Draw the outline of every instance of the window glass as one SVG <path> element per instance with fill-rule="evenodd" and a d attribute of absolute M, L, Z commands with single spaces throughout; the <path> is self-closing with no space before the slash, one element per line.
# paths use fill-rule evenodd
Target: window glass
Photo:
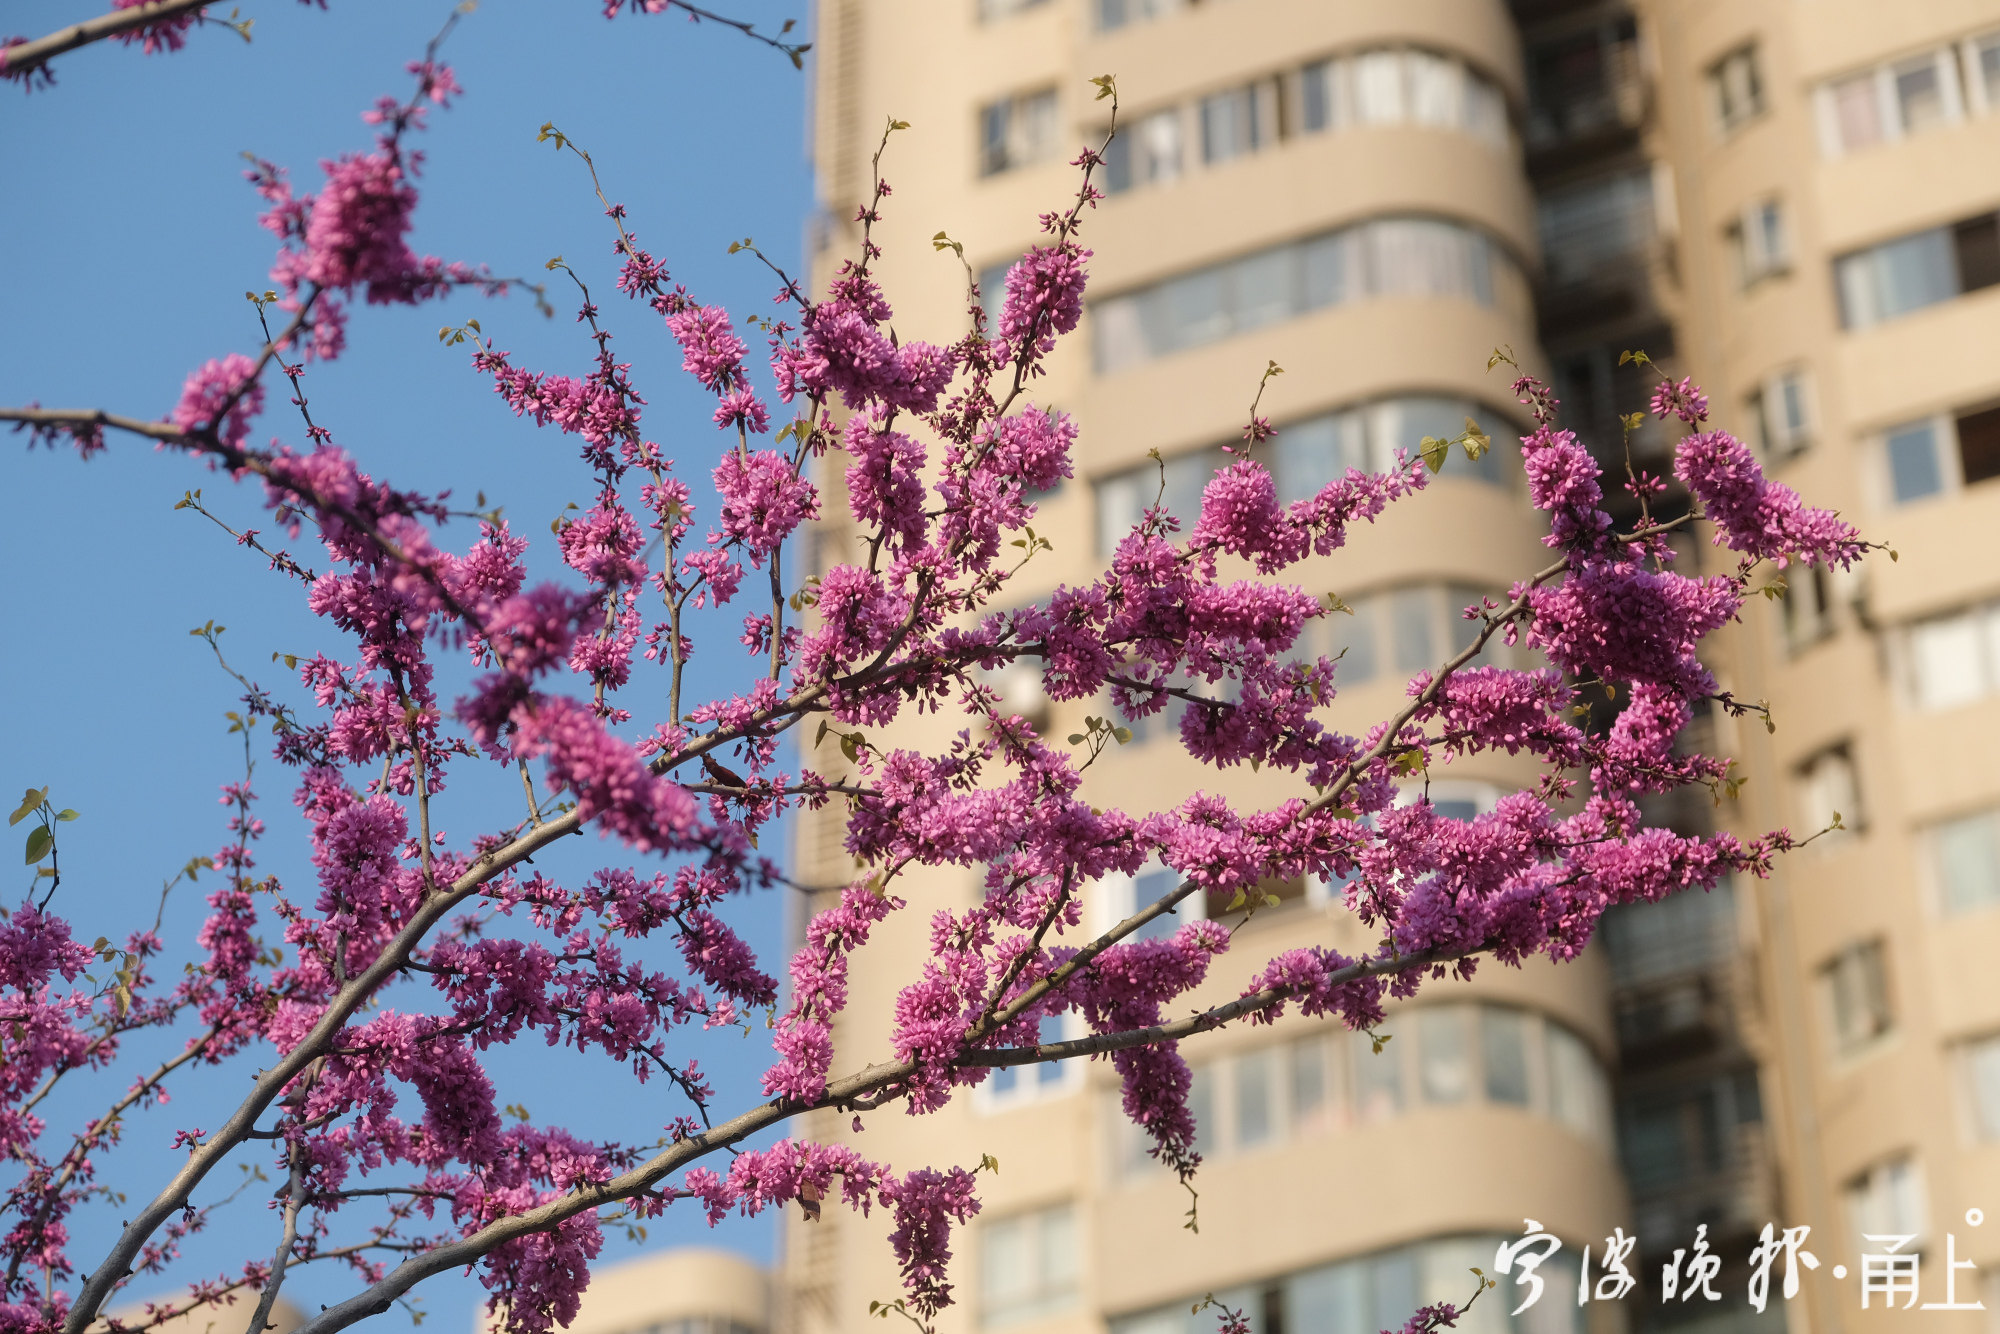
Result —
<path fill-rule="evenodd" d="M 1473 1092 L 1472 1054 L 1467 1029 L 1467 1012 L 1460 1006 L 1437 1006 L 1420 1009 L 1416 1015 L 1416 1032 L 1421 1085 L 1426 1102 L 1449 1104 L 1464 1102 Z"/>
<path fill-rule="evenodd" d="M 1845 318 L 1850 327 L 1862 327 L 1949 299 L 1958 294 L 1956 269 L 1948 229 L 1938 228 L 1892 241 L 1838 261 Z"/>
<path fill-rule="evenodd" d="M 1378 645 L 1378 623 L 1382 608 L 1381 599 L 1368 598 L 1353 603 L 1351 616 L 1336 613 L 1328 619 L 1328 655 L 1337 658 L 1336 681 L 1341 686 L 1358 684 L 1374 678 L 1381 669 Z"/>
<path fill-rule="evenodd" d="M 1990 908 L 2000 903 L 2000 823 L 1990 811 L 1945 822 L 1932 828 L 1929 840 L 1944 913 L 1951 915 Z"/>
<path fill-rule="evenodd" d="M 1300 77 L 1301 118 L 1303 129 L 1308 132 L 1317 132 L 1337 127 L 1344 119 L 1339 95 L 1345 69 L 1344 62 L 1324 60 L 1305 66 Z"/>
<path fill-rule="evenodd" d="M 1411 119 L 1419 124 L 1441 127 L 1457 127 L 1464 119 L 1464 69 L 1455 62 L 1428 52 L 1411 51 L 1405 55 L 1408 81 Z"/>
<path fill-rule="evenodd" d="M 1178 872 L 1169 867 L 1154 867 L 1140 871 L 1134 879 L 1133 899 L 1129 912 L 1134 912 L 1157 901 L 1177 888 L 1181 878 Z M 1174 934 L 1185 919 L 1180 910 L 1193 901 L 1192 897 L 1154 919 L 1125 938 L 1131 940 L 1163 938 Z"/>
<path fill-rule="evenodd" d="M 1906 1156 L 1879 1164 L 1851 1182 L 1844 1190 L 1850 1223 L 1858 1241 L 1866 1236 L 1924 1235 L 1928 1230 L 1927 1205 L 1921 1176 L 1915 1160 Z"/>
<path fill-rule="evenodd" d="M 2000 1036 L 1965 1044 L 1962 1055 L 1972 1106 L 1975 1131 L 1982 1140 L 2000 1140 Z"/>
<path fill-rule="evenodd" d="M 1896 429 L 1888 434 L 1885 441 L 1892 498 L 1899 504 L 1935 494 L 1943 489 L 1944 481 L 1933 422 L 1927 420 Z"/>
<path fill-rule="evenodd" d="M 2000 109 L 2000 36 L 1984 38 L 1976 45 L 1977 75 L 1985 91 L 1988 110 Z"/>
<path fill-rule="evenodd" d="M 1307 243 L 1303 251 L 1304 302 L 1308 308 L 1315 309 L 1337 305 L 1366 291 L 1365 276 L 1361 271 L 1362 249 L 1357 243 L 1355 232 L 1349 231 L 1324 236 Z"/>
<path fill-rule="evenodd" d="M 1372 1313 L 1366 1267 L 1363 1263 L 1347 1262 L 1309 1271 L 1294 1278 L 1286 1285 L 1286 1313 L 1299 1331 L 1325 1332 L 1367 1329 Z"/>
<path fill-rule="evenodd" d="M 1400 1322 L 1406 1323 L 1419 1303 L 1419 1281 L 1417 1257 L 1411 1248 L 1376 1257 L 1369 1265 L 1369 1277 L 1373 1300 L 1373 1320 L 1368 1328 L 1387 1330 L 1401 1328 Z"/>
<path fill-rule="evenodd" d="M 1876 940 L 1855 945 L 1838 955 L 1821 970 L 1829 998 L 1835 1048 L 1844 1053 L 1854 1052 L 1888 1031 L 1892 1024 L 1887 986 L 1884 942 Z"/>
<path fill-rule="evenodd" d="M 1258 100 L 1254 86 L 1245 86 L 1202 97 L 1202 161 L 1207 162 L 1224 162 L 1255 150 L 1263 136 L 1258 121 Z"/>
<path fill-rule="evenodd" d="M 1938 709 L 1957 707 L 1982 697 L 1990 688 L 1979 614 L 1963 613 L 1919 623 L 1910 628 L 1908 640 L 1914 698 L 1919 708 Z"/>
<path fill-rule="evenodd" d="M 1608 1089 L 1602 1069 L 1583 1040 L 1559 1025 L 1551 1024 L 1546 1027 L 1550 1088 L 1550 1109 L 1557 1120 L 1586 1136 L 1601 1138 L 1608 1123 Z"/>
<path fill-rule="evenodd" d="M 1148 115 L 1138 121 L 1131 136 L 1136 142 L 1136 170 L 1138 182 L 1145 184 L 1160 183 L 1178 178 L 1182 170 L 1182 118 L 1178 110 L 1167 110 Z"/>
<path fill-rule="evenodd" d="M 1045 1317 L 1075 1304 L 1079 1266 L 1076 1223 L 1072 1206 L 1066 1204 L 1000 1219 L 982 1220 L 979 1227 L 980 1299 L 984 1323 L 991 1326 Z"/>
<path fill-rule="evenodd" d="M 1161 287 L 1164 343 L 1171 348 L 1189 347 L 1216 340 L 1231 332 L 1232 323 L 1225 302 L 1225 269 L 1216 266 L 1172 279 Z"/>
<path fill-rule="evenodd" d="M 1296 264 L 1299 257 L 1296 248 L 1286 247 L 1249 256 L 1233 265 L 1235 283 L 1234 304 L 1237 330 L 1247 330 L 1280 321 L 1294 314 L 1294 299 L 1298 286 Z"/>
<path fill-rule="evenodd" d="M 1528 1017 L 1521 1011 L 1487 1005 L 1481 1009 L 1481 1040 L 1486 1096 L 1489 1101 L 1525 1107 L 1531 1102 L 1528 1045 Z"/>
<path fill-rule="evenodd" d="M 1273 1087 L 1278 1067 L 1273 1050 L 1266 1048 L 1239 1056 L 1234 1063 L 1235 1122 L 1236 1140 L 1240 1147 L 1254 1147 L 1269 1142 L 1275 1135 Z"/>
<path fill-rule="evenodd" d="M 1916 133 L 1942 123 L 1951 116 L 1953 109 L 1947 107 L 1947 91 L 1943 81 L 1937 56 L 1933 54 L 1897 67 L 1891 73 L 1901 126 L 1905 133 Z"/>
<path fill-rule="evenodd" d="M 1353 63 L 1356 120 L 1363 124 L 1392 124 L 1404 120 L 1403 67 L 1400 53 L 1393 51 L 1371 51 L 1361 55 Z"/>
<path fill-rule="evenodd" d="M 1214 1124 L 1215 1114 L 1214 1082 L 1211 1068 L 1206 1064 L 1193 1067 L 1187 1105 L 1196 1127 L 1193 1148 L 1206 1156 L 1216 1144 Z"/>
<path fill-rule="evenodd" d="M 1733 129 L 1760 112 L 1762 108 L 1762 90 L 1754 48 L 1745 48 L 1729 55 L 1712 69 L 1709 77 L 1712 97 L 1720 125 L 1726 130 Z"/>
<path fill-rule="evenodd" d="M 1280 504 L 1290 504 L 1316 495 L 1327 485 L 1344 476 L 1350 468 L 1368 470 L 1362 416 L 1352 411 L 1323 416 L 1284 426 L 1275 437 L 1272 457 Z"/>
<path fill-rule="evenodd" d="M 1395 670 L 1406 674 L 1428 669 L 1436 665 L 1439 655 L 1434 635 L 1435 612 L 1433 590 L 1426 585 L 1398 590 L 1387 598 Z"/>
<path fill-rule="evenodd" d="M 1484 234 L 1460 224 L 1418 217 L 1379 220 L 1183 274 L 1139 291 L 1093 303 L 1097 360 L 1100 371 L 1121 369 L 1145 358 L 1211 342 L 1272 319 L 1367 296 L 1400 295 L 1455 295 L 1487 305 L 1494 304 L 1494 250 Z"/>
<path fill-rule="evenodd" d="M 1832 86 L 1831 94 L 1838 137 L 1843 151 L 1852 152 L 1874 145 L 1883 139 L 1883 132 L 1877 81 L 1873 71 L 1839 81 Z"/>
<path fill-rule="evenodd" d="M 1325 1122 L 1329 1106 L 1327 1043 L 1313 1038 L 1294 1042 L 1284 1049 L 1286 1053 L 1291 1119 L 1296 1127 L 1315 1127 Z"/>
<path fill-rule="evenodd" d="M 1371 1040 L 1363 1033 L 1350 1039 L 1347 1045 L 1353 1057 L 1353 1085 L 1355 1092 L 1355 1116 L 1364 1121 L 1384 1119 L 1399 1114 L 1403 1104 L 1402 1074 L 1403 1044 L 1395 1040 L 1387 1041 L 1379 1053 L 1375 1051 Z M 1375 1031 L 1386 1034 L 1390 1031 L 1384 1026 Z"/>

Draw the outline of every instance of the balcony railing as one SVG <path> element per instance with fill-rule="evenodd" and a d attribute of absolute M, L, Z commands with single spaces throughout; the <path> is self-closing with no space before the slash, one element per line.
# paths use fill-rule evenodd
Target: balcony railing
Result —
<path fill-rule="evenodd" d="M 1643 70 L 1636 39 L 1593 32 L 1582 34 L 1532 54 L 1534 85 L 1524 125 L 1524 140 L 1529 153 L 1538 157 L 1573 150 L 1586 150 L 1628 137 L 1643 124 L 1650 109 L 1650 87 Z"/>

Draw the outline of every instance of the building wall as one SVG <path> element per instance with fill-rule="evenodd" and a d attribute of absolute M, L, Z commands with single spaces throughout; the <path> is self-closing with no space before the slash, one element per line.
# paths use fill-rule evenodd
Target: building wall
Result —
<path fill-rule="evenodd" d="M 1990 559 L 2000 488 L 1973 482 L 1899 505 L 1881 437 L 1902 423 L 1989 407 L 2000 395 L 1991 355 L 2000 285 L 1847 330 L 1834 266 L 1838 255 L 2000 207 L 2000 106 L 1975 95 L 1976 51 L 1958 45 L 1963 116 L 1890 142 L 1829 155 L 1824 107 L 1836 80 L 2000 29 L 1995 0 L 1888 6 L 1856 0 L 1635 0 L 1633 5 L 1425 0 L 1386 5 L 1211 0 L 1105 32 L 1093 0 L 981 6 L 973 0 L 820 0 L 812 139 L 824 210 L 808 231 L 816 284 L 855 248 L 854 215 L 884 123 L 904 119 L 882 161 L 895 190 L 876 233 L 899 334 L 945 341 L 966 329 L 964 267 L 928 242 L 940 229 L 963 244 L 971 272 L 990 275 L 1038 238 L 1034 218 L 1074 197 L 1073 146 L 1103 126 L 1088 78 L 1116 74 L 1127 131 L 1179 107 L 1184 171 L 1113 195 L 1087 217 L 1091 310 L 1033 395 L 1079 418 L 1078 478 L 1045 498 L 1036 528 L 1054 541 L 1009 588 L 1022 601 L 1095 572 L 1101 538 L 1094 481 L 1234 439 L 1266 362 L 1286 367 L 1263 401 L 1277 427 L 1401 395 L 1448 395 L 1472 402 L 1489 430 L 1522 424 L 1486 354 L 1503 344 L 1555 382 L 1610 461 L 1609 414 L 1642 408 L 1643 376 L 1615 368 L 1616 350 L 1641 345 L 1708 388 L 1718 424 L 1747 431 L 1754 397 L 1797 370 L 1811 406 L 1798 450 L 1768 441 L 1772 472 L 1898 549 L 1855 580 L 1824 580 L 1823 611 L 1806 614 L 1801 572 L 1781 600 L 1757 600 L 1714 653 L 1724 685 L 1745 701 L 1769 701 L 1776 727 L 1718 717 L 1702 725 L 1751 780 L 1733 805 L 1661 815 L 1741 830 L 1808 826 L 1807 764 L 1843 746 L 1860 778 L 1853 828 L 1786 859 L 1769 882 L 1738 885 L 1722 943 L 1680 972 L 1591 956 L 1572 968 L 1483 969 L 1473 982 L 1428 989 L 1419 1005 L 1477 1001 L 1579 1037 L 1618 1078 L 1620 1124 L 1727 1082 L 1743 1120 L 1708 1186 L 1630 1189 L 1609 1146 L 1547 1114 L 1475 1097 L 1369 1122 L 1330 1114 L 1253 1152 L 1219 1145 L 1198 1181 L 1200 1233 L 1179 1226 L 1191 1200 L 1175 1183 L 1121 1170 L 1114 1083 L 1097 1067 L 1056 1081 L 1040 1098 L 972 1097 L 932 1117 L 820 1115 L 802 1129 L 903 1165 L 1000 1159 L 955 1270 L 962 1296 L 943 1327 L 979 1327 L 988 1231 L 1064 1200 L 1075 1210 L 1076 1300 L 1016 1322 L 1022 1330 L 1089 1330 L 1214 1290 L 1263 1301 L 1283 1275 L 1428 1239 L 1514 1233 L 1532 1215 L 1576 1248 L 1640 1217 L 1789 1222 L 1810 1221 L 1822 1259 L 1792 1329 L 1866 1329 L 1853 1276 L 1861 1246 L 1848 1192 L 1868 1172 L 1909 1155 L 1925 1185 L 1925 1300 L 1943 1300 L 1943 1233 L 1983 1266 L 2000 1266 L 2000 1227 L 1965 1227 L 1966 1208 L 2000 1204 L 2000 1156 L 1982 1140 L 1962 1044 L 2000 1029 L 2000 986 L 1989 981 L 2000 911 L 1944 912 L 1924 830 L 2000 803 L 2000 630 L 1982 698 L 1926 712 L 1910 702 L 1905 626 L 2000 594 Z M 1476 226 L 1493 254 L 1488 297 L 1388 295 L 1324 305 L 1152 357 L 1093 360 L 1110 303 L 1190 273 L 1387 216 Z M 1449 467 L 1430 490 L 1301 575 L 1354 603 L 1416 585 L 1497 586 L 1540 563 L 1517 476 L 1498 488 Z M 1393 48 L 1429 52 L 1474 73 L 1505 105 L 1503 135 L 1410 120 L 1307 131 L 1298 97 L 1307 64 Z M 883 1219 L 787 1220 L 781 1322 L 800 1331 L 849 1330 L 899 1290 Z M 842 1069 L 885 1056 L 896 967 L 869 965 L 921 951 L 927 911 L 889 922 L 858 960 L 854 1001 L 836 1036 Z M 1111 750 L 1089 774 L 1092 799 L 1154 809 L 1214 780 L 1160 742 Z M 1060 153 L 983 175 L 983 107 L 1053 88 Z M 1268 80 L 1284 133 L 1230 161 L 1202 164 L 1200 100 Z M 1827 965 L 1879 939 L 1887 1028 L 1845 1052 L 1835 1044 Z M 1310 902 L 1255 921 L 1205 996 L 1234 987 L 1250 960 L 1295 943 L 1350 940 L 1352 922 Z M 1205 1049 L 1219 1087 L 1306 1038 L 1299 1023 L 1217 1035 Z M 849 878 L 836 818 L 801 821 L 799 875 L 828 888 Z M 1754 52 L 1756 106 L 1724 126 L 1710 75 L 1739 50 Z M 1561 105 L 1563 62 L 1587 33 L 1601 34 L 1600 101 Z M 1359 729 L 1391 708 L 1401 686 L 1387 671 L 1342 693 L 1335 720 Z M 1783 250 L 1746 284 L 1737 234 L 1775 199 Z M 1609 182 L 1623 189 L 1625 239 L 1583 264 L 1609 223 L 1575 203 Z M 914 891 L 943 906 L 970 903 L 975 881 L 939 873 Z M 1468 764 L 1452 778 L 1504 788 L 1526 776 L 1500 760 Z M 1280 800 L 1278 776 L 1230 773 L 1239 801 Z M 832 524 L 814 540 L 818 565 L 839 560 L 847 538 Z M 1047 710 L 1045 733 L 1078 731 L 1084 705 Z M 1632 446 L 1656 465 L 1672 440 L 1651 427 Z M 1663 1029 L 1649 1015 L 1685 992 L 1695 1008 Z M 1420 1021 L 1400 1013 L 1389 1025 L 1409 1053 Z M 942 737 L 935 719 L 899 725 L 918 742 Z M 1612 1328 L 1621 1313 L 1592 1307 L 1592 1328 Z"/>

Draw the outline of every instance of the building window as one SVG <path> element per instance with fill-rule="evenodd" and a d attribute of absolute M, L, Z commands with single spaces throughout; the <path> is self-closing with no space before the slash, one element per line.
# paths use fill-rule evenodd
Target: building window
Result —
<path fill-rule="evenodd" d="M 1884 431 L 1881 444 L 1887 496 L 1892 504 L 1903 504 L 2000 478 L 2000 408 L 1987 408 L 1960 414 L 1919 419 Z"/>
<path fill-rule="evenodd" d="M 1393 1017 L 1374 1031 L 1387 1037 L 1378 1051 L 1368 1034 L 1310 1031 L 1288 1042 L 1244 1050 L 1196 1064 L 1189 1108 L 1197 1115 L 1201 1152 L 1212 1158 L 1280 1149 L 1304 1137 L 1395 1118 L 1414 1106 L 1457 1106 L 1481 1103 L 1512 1108 L 1557 1122 L 1594 1143 L 1610 1146 L 1611 1118 L 1608 1076 L 1594 1050 L 1572 1031 L 1530 1010 L 1483 1004 L 1424 1006 Z M 1124 1116 L 1119 1095 L 1111 1093 L 1102 1102 L 1115 1141 L 1111 1159 L 1124 1177 L 1157 1172 L 1148 1138 Z"/>
<path fill-rule="evenodd" d="M 980 1229 L 981 1315 L 987 1327 L 1018 1323 L 1058 1314 L 1077 1303 L 1081 1267 L 1078 1252 L 1078 1232 L 1073 1205 L 1065 1204 L 984 1222 Z"/>
<path fill-rule="evenodd" d="M 1982 1141 L 2000 1140 L 2000 1034 L 1962 1044 L 1959 1049 L 1959 1061 L 1965 1079 L 1974 1135 Z"/>
<path fill-rule="evenodd" d="M 1357 686 L 1387 674 L 1404 681 L 1418 671 L 1433 670 L 1446 658 L 1469 646 L 1477 635 L 1478 622 L 1466 619 L 1462 612 L 1481 601 L 1482 591 L 1471 586 L 1424 584 L 1356 597 L 1349 603 L 1350 611 L 1322 619 L 1323 651 L 1338 661 L 1335 680 L 1339 687 Z M 1492 638 L 1469 666 L 1527 667 L 1534 663 L 1530 651 Z"/>
<path fill-rule="evenodd" d="M 2000 906 L 2000 813 L 1990 810 L 1937 823 L 1927 830 L 1924 839 L 1933 877 L 1937 884 L 1941 911 L 1948 917 Z"/>
<path fill-rule="evenodd" d="M 1798 653 L 1832 634 L 1834 630 L 1832 588 L 1833 576 L 1824 566 L 1799 564 L 1785 571 L 1782 577 L 1783 592 L 1779 604 L 1786 646 L 1792 653 Z"/>
<path fill-rule="evenodd" d="M 1725 231 L 1735 259 L 1739 287 L 1746 289 L 1765 279 L 1789 271 L 1790 252 L 1785 230 L 1782 203 L 1775 198 L 1749 205 L 1742 216 Z"/>
<path fill-rule="evenodd" d="M 1276 85 L 1268 80 L 1214 93 L 1200 100 L 1199 109 L 1203 161 L 1211 165 L 1253 153 L 1276 137 Z"/>
<path fill-rule="evenodd" d="M 1131 24 L 1151 21 L 1165 17 L 1188 6 L 1193 0 L 1093 0 L 1097 27 L 1102 31 L 1115 30 Z"/>
<path fill-rule="evenodd" d="M 1863 1238 L 1922 1237 L 1928 1232 L 1928 1206 L 1920 1168 L 1912 1156 L 1905 1155 L 1879 1163 L 1849 1181 L 1843 1190 L 1849 1221 L 1859 1243 Z M 1875 1250 L 1874 1246 L 1862 1243 L 1860 1250 Z"/>
<path fill-rule="evenodd" d="M 2000 603 L 1989 603 L 1910 623 L 1896 639 L 1904 662 L 1909 699 L 1916 708 L 1927 710 L 1959 707 L 2000 692 Z"/>
<path fill-rule="evenodd" d="M 1860 329 L 2000 283 L 2000 218 L 1984 213 L 1951 226 L 1928 229 L 1836 258 L 1835 271 L 1844 327 Z"/>
<path fill-rule="evenodd" d="M 1827 157 L 1839 157 L 1960 121 L 1964 114 L 1955 47 L 1941 47 L 1912 58 L 1883 65 L 1823 84 L 1815 96 L 1823 151 Z"/>
<path fill-rule="evenodd" d="M 1804 835 L 1811 836 L 1831 828 L 1837 821 L 1844 831 L 1858 831 L 1865 827 L 1855 765 L 1849 747 L 1844 743 L 1821 751 L 1799 767 L 1796 782 Z"/>
<path fill-rule="evenodd" d="M 1757 433 L 1760 449 L 1767 460 L 1779 460 L 1800 452 L 1811 442 L 1813 422 L 1810 381 L 1803 370 L 1790 369 L 1771 376 L 1749 397 L 1749 421 Z"/>
<path fill-rule="evenodd" d="M 1466 224 L 1441 219 L 1412 217 L 1378 219 L 1198 269 L 1092 305 L 1095 358 L 1099 373 L 1111 373 L 1318 309 L 1379 297 L 1454 297 L 1490 307 L 1497 304 L 1496 289 L 1504 285 L 1509 308 L 1525 307 L 1525 285 L 1508 257 L 1484 232 Z"/>
<path fill-rule="evenodd" d="M 1451 57 L 1420 50 L 1382 49 L 1317 61 L 1304 66 L 1298 75 L 1296 108 L 1300 130 L 1310 133 L 1350 127 L 1406 124 L 1461 130 L 1501 146 L 1509 142 L 1505 97 L 1490 80 Z"/>
<path fill-rule="evenodd" d="M 978 1088 L 975 1101 L 982 1111 L 992 1112 L 1072 1093 L 1082 1086 L 1084 1062 L 1078 1058 L 1066 1061 L 1046 1061 L 1030 1066 L 997 1067 Z M 1042 1016 L 1035 1040 L 1041 1045 L 1085 1036 L 1083 1023 L 1074 1013 Z"/>
<path fill-rule="evenodd" d="M 980 113 L 981 137 L 980 174 L 997 174 L 1054 158 L 1058 140 L 1056 91 L 1052 88 L 1000 99 L 983 107 Z"/>
<path fill-rule="evenodd" d="M 1505 487 L 1517 473 L 1518 436 L 1498 413 L 1473 402 L 1440 396 L 1411 395 L 1346 409 L 1286 424 L 1259 456 L 1273 475 L 1279 501 L 1287 505 L 1311 497 L 1352 470 L 1381 473 L 1396 467 L 1397 452 L 1414 459 L 1424 436 L 1447 438 L 1461 434 L 1469 418 L 1482 425 L 1493 444 L 1477 462 L 1454 453 L 1442 476 Z M 1134 466 L 1095 480 L 1098 554 L 1108 558 L 1156 503 L 1180 521 L 1183 536 L 1198 518 L 1203 491 L 1217 470 L 1233 461 L 1217 446 Z"/>
<path fill-rule="evenodd" d="M 1723 133 L 1732 133 L 1750 120 L 1761 114 L 1764 108 L 1764 92 L 1754 46 L 1746 46 L 1733 52 L 1711 67 L 1707 75 L 1711 103 L 1718 126 Z"/>
<path fill-rule="evenodd" d="M 1843 1056 L 1855 1055 L 1889 1032 L 1892 1025 L 1884 942 L 1879 938 L 1848 947 L 1820 969 L 1821 984 L 1825 997 L 1835 1052 Z"/>
<path fill-rule="evenodd" d="M 984 23 L 993 22 L 1046 4 L 1049 0 L 977 0 L 977 11 L 980 22 Z"/>
<path fill-rule="evenodd" d="M 1134 875 L 1112 872 L 1097 881 L 1097 900 L 1100 905 L 1097 926 L 1098 931 L 1107 930 L 1176 889 L 1185 878 L 1175 869 L 1150 862 Z M 1133 941 L 1169 937 L 1184 923 L 1201 919 L 1205 903 L 1204 894 L 1194 892 L 1166 912 L 1154 918 L 1123 939 Z"/>
<path fill-rule="evenodd" d="M 1114 137 L 1105 153 L 1105 185 L 1108 192 L 1119 193 L 1132 188 L 1165 183 L 1179 178 L 1183 171 L 1183 115 L 1179 108 L 1170 108 L 1140 117 L 1129 130 Z"/>
<path fill-rule="evenodd" d="M 1518 1235 L 1474 1234 L 1426 1240 L 1277 1277 L 1257 1285 L 1186 1295 L 1177 1302 L 1109 1320 L 1110 1334 L 1214 1334 L 1216 1313 L 1206 1300 L 1244 1313 L 1254 1334 L 1309 1334 L 1403 1328 L 1419 1305 L 1461 1301 L 1472 1270 L 1492 1268 L 1498 1248 L 1518 1240 Z M 1555 1253 L 1536 1270 L 1545 1287 L 1543 1299 L 1517 1317 L 1507 1313 L 1526 1289 L 1511 1286 L 1462 1315 L 1457 1328 L 1467 1334 L 1582 1334 L 1585 1324 L 1581 1309 L 1567 1296 L 1578 1288 L 1580 1278 L 1573 1245 Z"/>

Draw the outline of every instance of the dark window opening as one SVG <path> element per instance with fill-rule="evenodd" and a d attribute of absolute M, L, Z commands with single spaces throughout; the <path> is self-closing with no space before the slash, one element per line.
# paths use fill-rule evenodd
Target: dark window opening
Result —
<path fill-rule="evenodd" d="M 1952 228 L 1955 258 L 1962 292 L 1971 292 L 2000 283 L 2000 216 L 1990 214 L 1958 223 Z"/>
<path fill-rule="evenodd" d="M 2000 406 L 1960 417 L 1956 423 L 1963 482 L 1968 485 L 2000 477 Z"/>

